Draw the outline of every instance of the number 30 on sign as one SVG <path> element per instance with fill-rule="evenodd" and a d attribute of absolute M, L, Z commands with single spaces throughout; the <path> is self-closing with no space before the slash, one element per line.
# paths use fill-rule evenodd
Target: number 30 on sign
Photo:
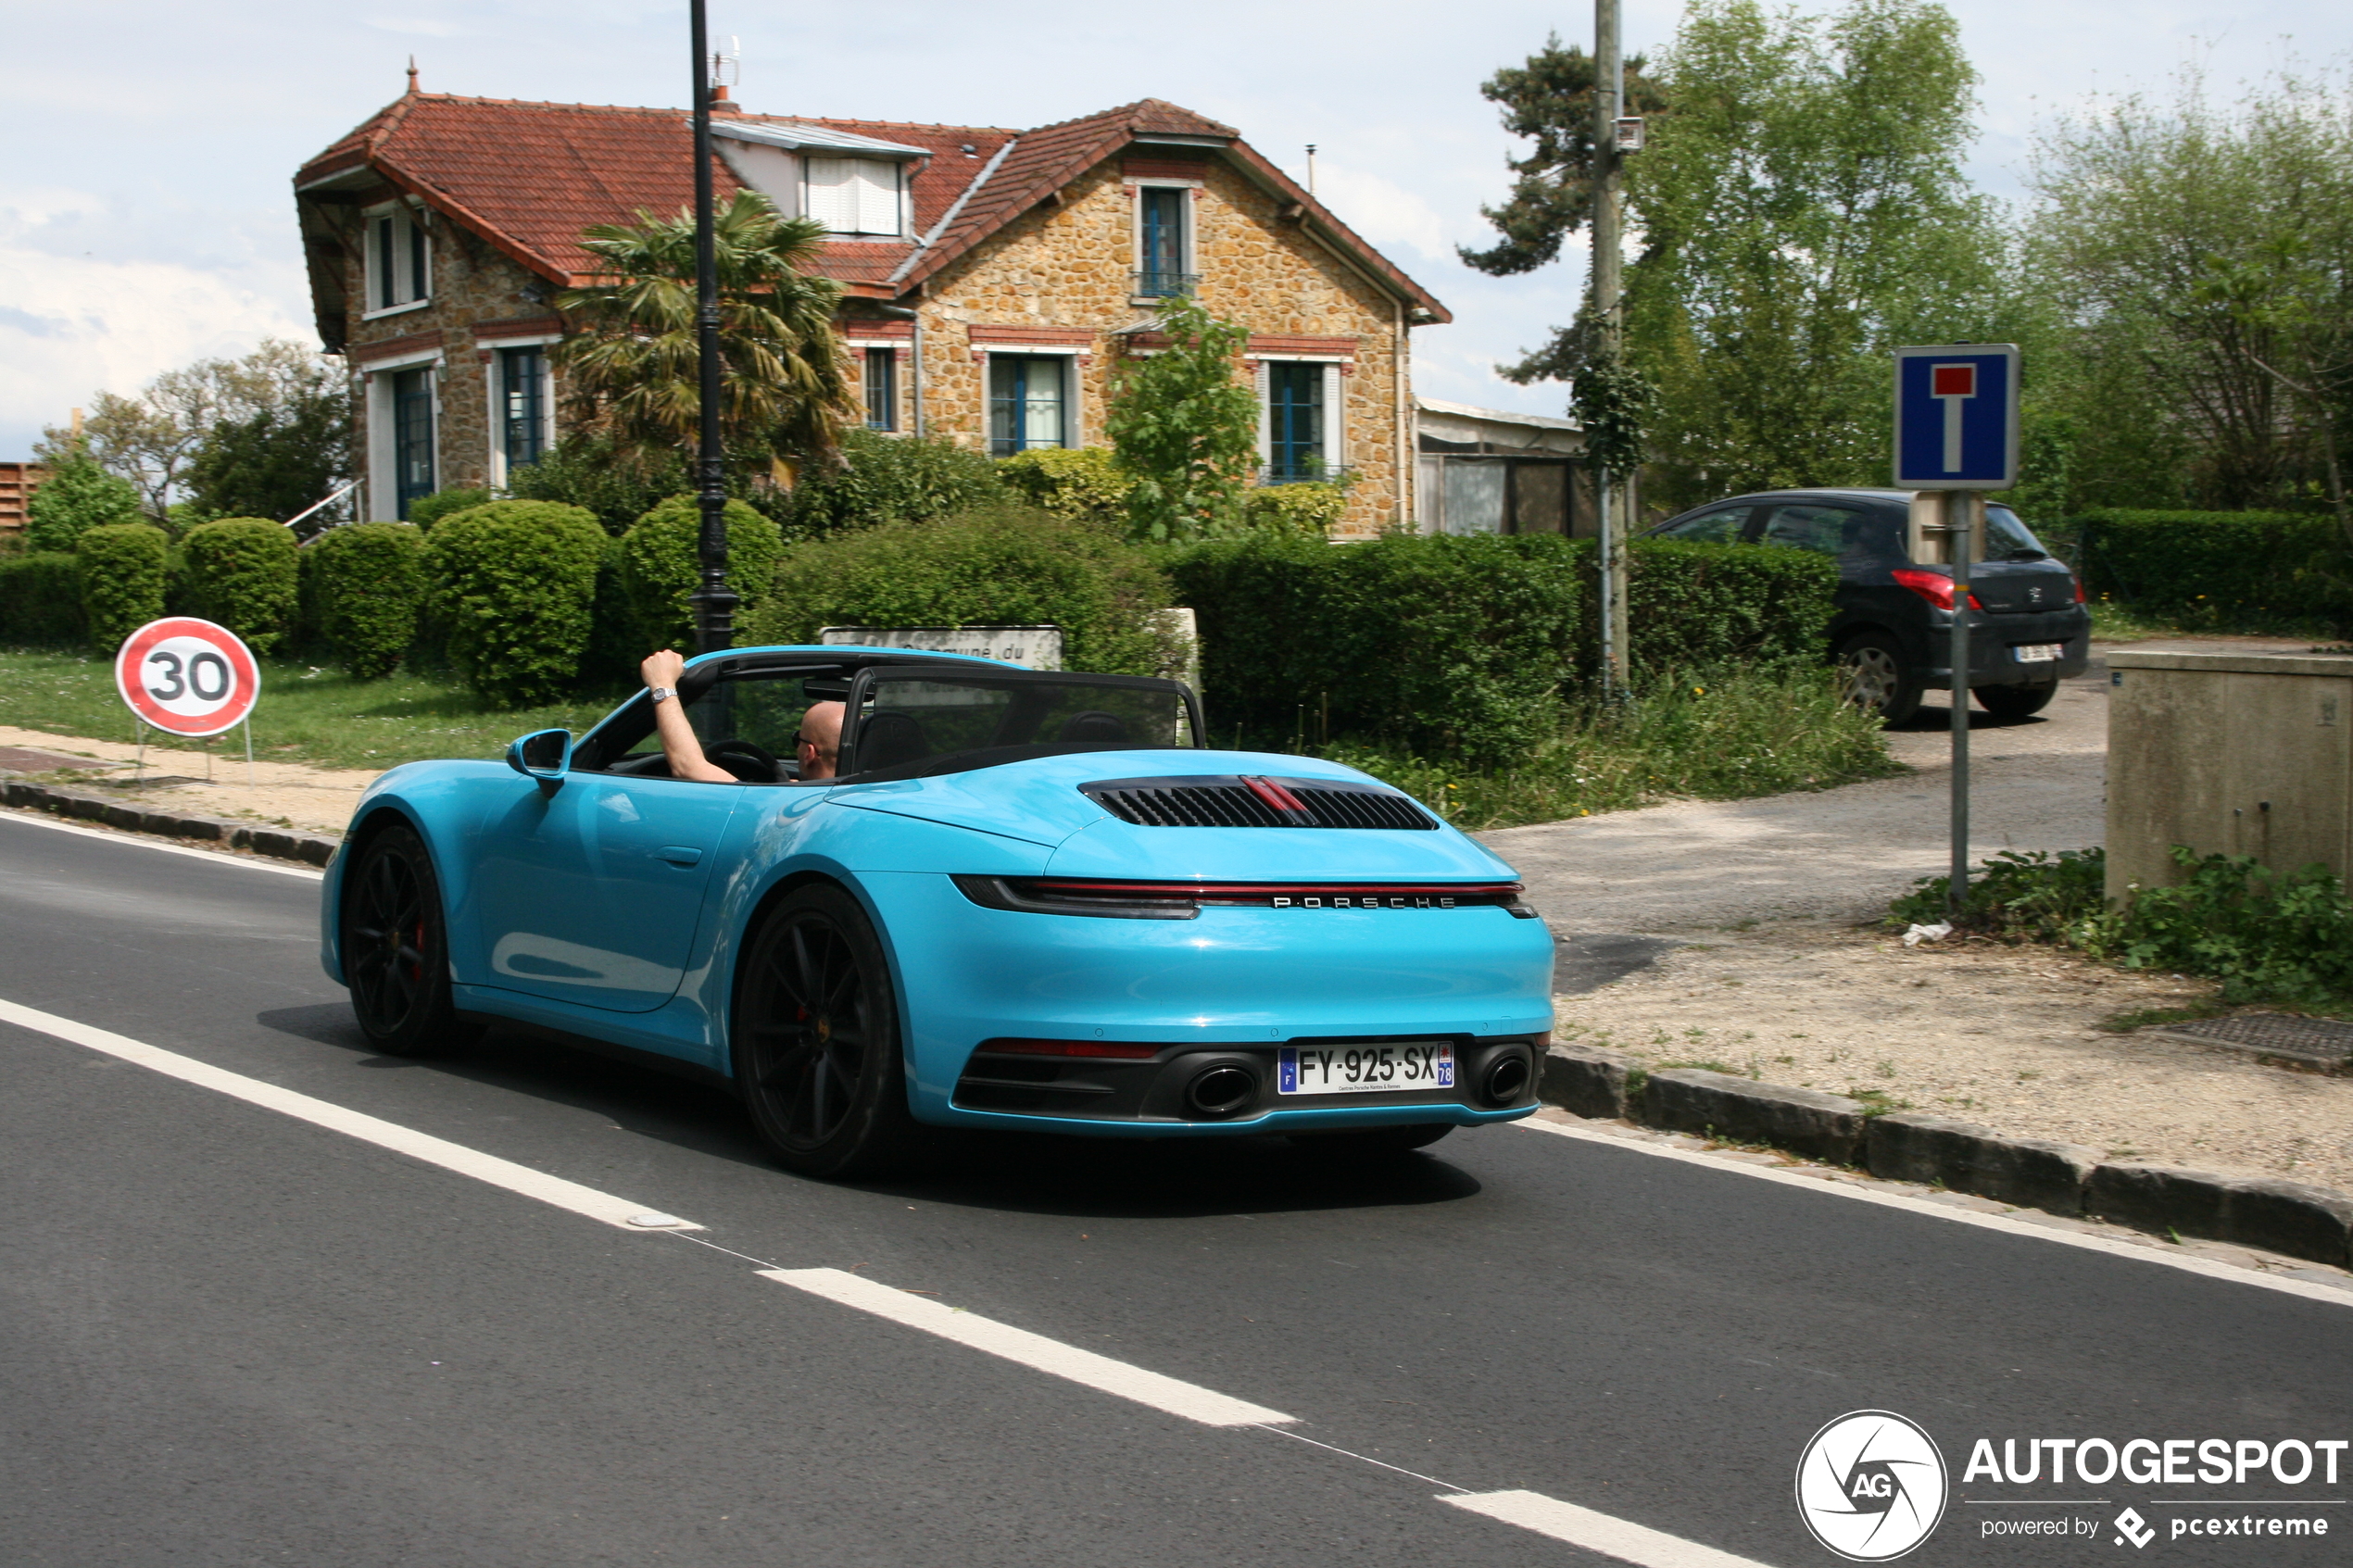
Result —
<path fill-rule="evenodd" d="M 249 649 L 233 632 L 211 622 L 186 617 L 170 617 L 140 627 L 122 645 L 115 663 L 116 682 L 123 700 L 145 723 L 181 736 L 201 737 L 222 734 L 248 717 L 258 698 L 260 682 L 258 664 Z"/>

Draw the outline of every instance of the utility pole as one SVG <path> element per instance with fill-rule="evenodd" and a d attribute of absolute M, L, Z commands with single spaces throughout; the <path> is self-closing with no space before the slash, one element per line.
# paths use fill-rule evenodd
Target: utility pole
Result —
<path fill-rule="evenodd" d="M 693 57 L 693 142 L 694 145 L 699 420 L 696 474 L 699 515 L 698 555 L 702 582 L 691 597 L 697 611 L 698 653 L 724 650 L 733 645 L 732 612 L 740 600 L 728 585 L 724 447 L 721 435 L 722 363 L 720 350 L 711 118 L 711 56 L 708 45 L 705 0 L 690 0 L 690 26 Z"/>
<path fill-rule="evenodd" d="M 1591 268 L 1593 311 L 1601 351 L 1614 364 L 1622 351 L 1620 170 L 1617 123 L 1622 113 L 1623 76 L 1619 23 L 1619 0 L 1596 0 L 1592 244 Z M 1628 581 L 1625 536 L 1630 519 L 1622 517 L 1616 476 L 1604 468 L 1593 469 L 1597 509 L 1603 677 L 1605 696 L 1623 694 L 1629 674 L 1627 599 Z"/>

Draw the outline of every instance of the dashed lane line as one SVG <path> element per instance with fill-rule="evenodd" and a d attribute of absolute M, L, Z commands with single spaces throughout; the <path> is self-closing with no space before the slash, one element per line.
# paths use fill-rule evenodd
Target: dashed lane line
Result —
<path fill-rule="evenodd" d="M 1755 1562 L 1534 1492 L 1515 1490 L 1483 1494 L 1440 1495 L 1438 1500 L 1643 1568 L 1764 1568 Z"/>
<path fill-rule="evenodd" d="M 0 999 L 0 1022 L 64 1040 L 560 1209 L 625 1230 L 704 1228 L 629 1200 L 478 1150 L 98 1028 Z"/>

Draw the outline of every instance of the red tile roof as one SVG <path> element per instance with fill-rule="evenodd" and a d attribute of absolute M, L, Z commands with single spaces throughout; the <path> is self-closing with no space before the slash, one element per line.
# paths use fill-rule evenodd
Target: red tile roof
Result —
<path fill-rule="evenodd" d="M 587 225 L 675 213 L 692 203 L 692 144 L 687 115 L 677 109 L 536 103 L 411 93 L 390 105 L 304 165 L 295 179 L 297 193 L 365 168 L 467 225 L 522 266 L 559 283 L 579 283 L 593 276 L 597 260 L 578 244 Z M 833 119 L 729 114 L 734 122 L 814 125 L 925 148 L 931 155 L 912 184 L 916 235 L 928 237 L 952 209 L 955 219 L 929 247 L 903 242 L 835 241 L 825 245 L 820 270 L 870 296 L 891 297 L 912 289 L 1050 194 L 1141 137 L 1202 138 L 1206 157 L 1223 151 L 1248 177 L 1300 208 L 1364 267 L 1437 320 L 1450 319 L 1437 301 L 1221 124 L 1172 104 L 1150 99 L 1030 131 Z M 723 194 L 740 185 L 723 161 L 713 164 Z"/>

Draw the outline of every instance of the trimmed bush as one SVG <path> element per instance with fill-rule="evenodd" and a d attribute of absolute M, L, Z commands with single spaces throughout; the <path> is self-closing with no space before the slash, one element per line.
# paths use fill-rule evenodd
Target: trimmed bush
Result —
<path fill-rule="evenodd" d="M 1064 667 L 1076 671 L 1152 675 L 1175 671 L 1183 653 L 1158 616 L 1170 603 L 1168 583 L 1148 556 L 1100 525 L 1007 505 L 930 524 L 885 524 L 786 547 L 769 602 L 745 621 L 744 644 L 814 643 L 821 627 L 837 624 L 890 627 L 1055 624 L 1064 631 Z"/>
<path fill-rule="evenodd" d="M 491 490 L 476 487 L 460 487 L 438 491 L 410 501 L 407 521 L 420 530 L 428 531 L 443 518 L 489 503 L 494 497 Z"/>
<path fill-rule="evenodd" d="M 1629 544 L 1628 619 L 1633 662 L 1638 674 L 1794 659 L 1817 662 L 1828 653 L 1823 635 L 1833 614 L 1840 575 L 1833 558 L 1801 548 L 1638 540 Z M 1598 668 L 1598 596 L 1587 601 L 1592 639 L 1588 668 Z M 1581 543 L 1575 547 L 1591 562 L 1592 546 Z"/>
<path fill-rule="evenodd" d="M 2089 596 L 2116 599 L 2140 610 L 2223 626 L 2242 621 L 2321 621 L 2343 629 L 2353 620 L 2347 544 L 2333 518 L 2284 512 L 2213 512 L 2102 509 L 2088 512 L 2072 523 L 2078 567 Z"/>
<path fill-rule="evenodd" d="M 840 451 L 847 466 L 838 470 L 804 470 L 782 519 L 794 536 L 818 535 L 893 521 L 928 521 L 989 506 L 1006 499 L 1006 489 L 989 458 L 943 440 L 890 435 L 853 427 L 843 433 Z"/>
<path fill-rule="evenodd" d="M 138 491 L 131 483 L 104 470 L 86 455 L 76 451 L 54 463 L 51 476 L 35 490 L 27 505 L 27 549 L 37 552 L 72 551 L 82 533 L 93 527 L 134 525 L 144 521 Z"/>
<path fill-rule="evenodd" d="M 424 533 L 412 524 L 379 521 L 329 529 L 304 550 L 304 566 L 317 633 L 339 665 L 355 677 L 371 679 L 387 675 L 413 657 L 428 588 Z"/>
<path fill-rule="evenodd" d="M 1038 448 L 996 460 L 996 470 L 1005 484 L 1034 508 L 1058 516 L 1092 519 L 1125 527 L 1127 497 L 1137 480 L 1119 467 L 1112 451 L 1101 447 L 1075 449 Z"/>
<path fill-rule="evenodd" d="M 502 501 L 447 516 L 428 535 L 424 544 L 434 612 L 446 629 L 448 656 L 463 679 L 483 696 L 504 705 L 522 708 L 553 700 L 576 676 L 591 636 L 591 609 L 605 538 L 594 516 L 583 508 L 538 501 Z"/>
<path fill-rule="evenodd" d="M 78 558 L 71 552 L 42 551 L 0 558 L 0 646 L 75 646 L 86 640 L 87 625 L 82 607 Z"/>
<path fill-rule="evenodd" d="M 694 647 L 695 614 L 689 596 L 700 586 L 699 509 L 695 495 L 672 496 L 646 513 L 620 541 L 619 584 L 627 607 L 627 633 L 637 659 L 664 646 L 689 651 Z M 744 598 L 737 616 L 750 615 L 767 598 L 784 546 L 779 526 L 741 501 L 730 500 L 724 509 L 729 556 L 729 582 Z"/>
<path fill-rule="evenodd" d="M 1274 485 L 1263 485 L 1247 491 L 1243 499 L 1244 521 L 1252 528 L 1281 533 L 1294 533 L 1320 539 L 1327 536 L 1329 529 L 1340 521 L 1348 497 L 1344 486 L 1320 481 Z"/>
<path fill-rule="evenodd" d="M 666 496 L 692 487 L 694 481 L 684 455 L 641 455 L 635 462 L 620 458 L 608 439 L 592 435 L 573 435 L 565 438 L 535 463 L 509 470 L 507 489 L 511 498 L 553 501 L 590 510 L 608 533 L 617 538 Z M 731 482 L 739 482 L 744 464 L 731 461 L 727 470 Z"/>
<path fill-rule="evenodd" d="M 90 640 L 101 650 L 112 653 L 132 632 L 164 614 L 169 538 L 162 530 L 145 523 L 95 526 L 82 533 L 76 549 L 82 607 Z"/>
<path fill-rule="evenodd" d="M 299 566 L 297 546 L 293 533 L 282 524 L 262 519 L 234 518 L 202 523 L 189 530 L 181 546 L 185 563 L 187 602 L 195 615 L 229 628 L 260 655 L 274 651 L 291 630 L 296 616 Z"/>
<path fill-rule="evenodd" d="M 1215 733 L 1279 749 L 1346 737 L 1484 764 L 1523 754 L 1560 726 L 1562 688 L 1572 680 L 1583 583 L 1577 548 L 1559 536 L 1470 537 L 1393 535 L 1340 547 L 1302 535 L 1263 534 L 1191 546 L 1171 562 L 1179 595 L 1199 615 L 1206 702 Z"/>

